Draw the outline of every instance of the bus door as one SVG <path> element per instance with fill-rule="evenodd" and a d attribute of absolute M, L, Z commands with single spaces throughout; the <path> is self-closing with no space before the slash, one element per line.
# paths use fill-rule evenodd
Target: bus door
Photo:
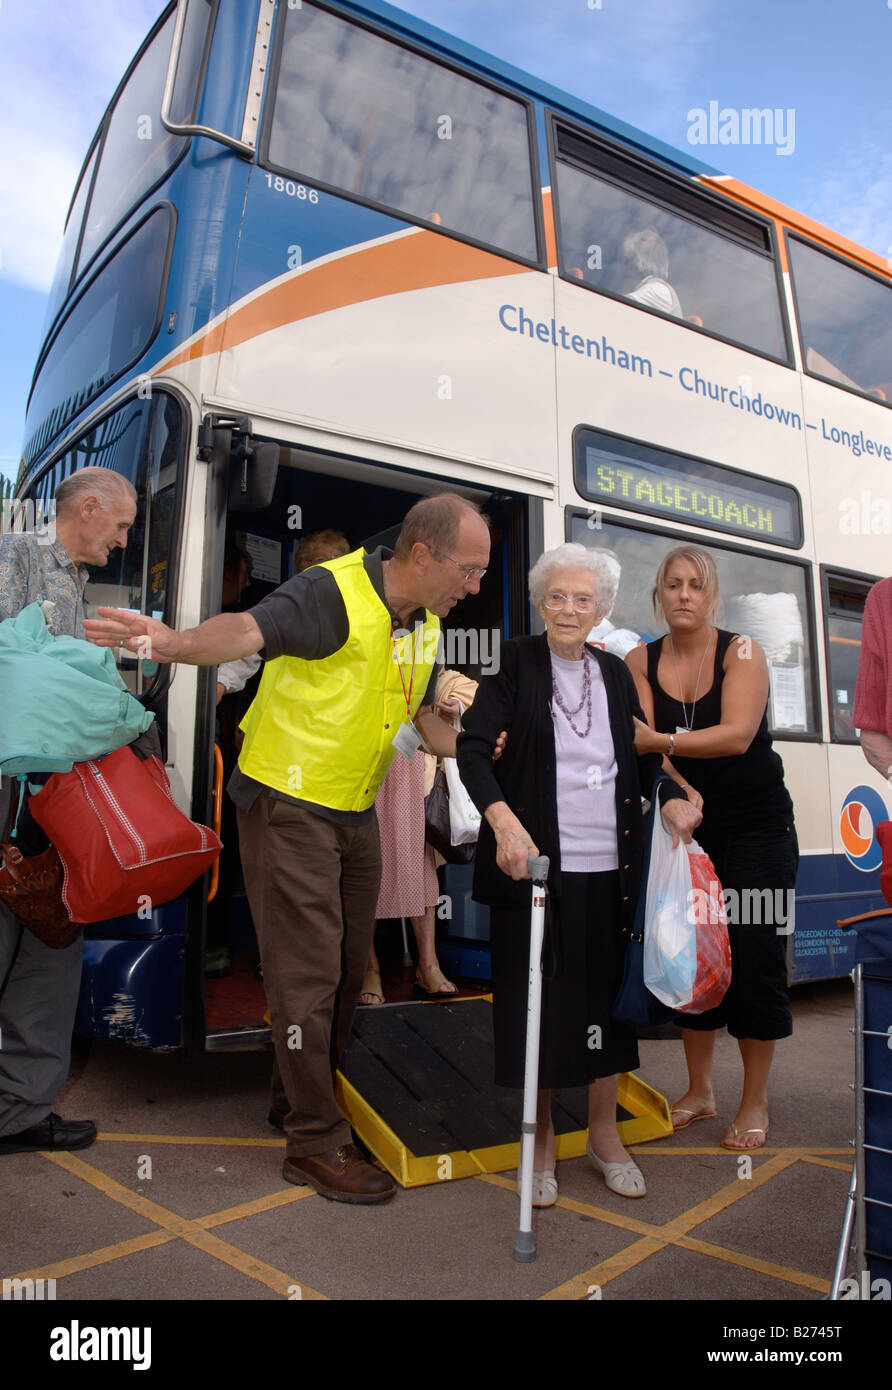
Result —
<path fill-rule="evenodd" d="M 392 548 L 407 510 L 421 498 L 449 489 L 478 502 L 493 524 L 491 560 L 479 594 L 467 597 L 443 623 L 444 663 L 480 680 L 498 671 L 500 644 L 506 637 L 530 630 L 526 578 L 529 562 L 531 515 L 534 536 L 541 534 L 541 503 L 515 492 L 486 490 L 460 481 L 397 469 L 376 462 L 280 445 L 278 475 L 271 505 L 256 512 L 228 512 L 225 543 L 249 557 L 251 574 L 238 606 L 248 609 L 293 575 L 300 540 L 329 529 L 343 534 L 350 548 Z M 205 1046 L 209 1049 L 254 1047 L 267 1040 L 266 1007 L 257 944 L 239 864 L 235 816 L 225 816 L 218 898 L 208 906 L 209 935 L 201 965 Z M 470 883 L 463 882 L 455 894 L 456 910 L 446 929 L 462 931 L 466 909 L 470 921 Z M 232 701 L 239 719 L 245 711 L 245 693 L 223 697 L 220 708 Z M 238 754 L 231 746 L 223 751 L 227 769 Z M 233 729 L 238 722 L 227 712 L 225 723 Z M 210 724 L 199 738 L 214 739 Z"/>

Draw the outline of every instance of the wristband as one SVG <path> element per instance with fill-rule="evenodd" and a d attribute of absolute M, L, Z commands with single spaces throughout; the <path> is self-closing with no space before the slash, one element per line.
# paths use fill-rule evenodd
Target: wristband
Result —
<path fill-rule="evenodd" d="M 675 743 L 675 735 L 670 732 L 669 736 L 669 745 L 668 752 L 667 756 L 671 757 L 674 751 Z"/>

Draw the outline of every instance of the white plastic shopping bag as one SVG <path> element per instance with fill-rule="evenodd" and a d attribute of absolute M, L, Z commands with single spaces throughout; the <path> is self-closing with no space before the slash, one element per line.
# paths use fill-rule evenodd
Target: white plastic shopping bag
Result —
<path fill-rule="evenodd" d="M 443 758 L 443 765 L 449 793 L 450 837 L 453 846 L 477 842 L 481 820 L 481 816 L 460 778 L 456 758 Z M 460 712 L 452 724 L 460 731 L 463 708 L 460 704 Z"/>
<path fill-rule="evenodd" d="M 681 840 L 673 850 L 671 835 L 659 812 L 655 818 L 647 883 L 644 926 L 643 975 L 645 986 L 664 1004 L 673 1009 L 685 1009 L 692 1001 L 697 973 L 697 927 L 692 909 L 692 873 L 688 852 Z"/>

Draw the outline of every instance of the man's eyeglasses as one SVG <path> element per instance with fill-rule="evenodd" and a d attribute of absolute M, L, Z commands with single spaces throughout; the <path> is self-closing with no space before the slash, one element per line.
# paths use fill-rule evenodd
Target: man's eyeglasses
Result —
<path fill-rule="evenodd" d="M 457 561 L 451 556 L 439 552 L 431 551 L 435 558 L 448 560 L 462 572 L 468 582 L 478 578 L 482 579 L 485 575 L 487 571 L 487 567 L 467 566 Z"/>
<path fill-rule="evenodd" d="M 583 595 L 569 596 L 560 592 L 556 592 L 547 594 L 543 601 L 543 606 L 550 611 L 562 611 L 569 603 L 574 610 L 581 613 L 593 612 L 596 606 L 596 601 L 594 597 L 589 595 Z"/>

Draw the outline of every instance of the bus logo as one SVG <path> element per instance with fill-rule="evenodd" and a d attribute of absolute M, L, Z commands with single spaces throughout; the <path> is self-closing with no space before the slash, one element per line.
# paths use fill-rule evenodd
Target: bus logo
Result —
<path fill-rule="evenodd" d="M 882 851 L 876 835 L 876 826 L 882 821 L 889 819 L 889 813 L 881 797 L 872 787 L 861 785 L 854 788 L 845 799 L 840 816 L 839 827 L 843 848 L 850 863 L 860 871 L 870 872 L 879 868 L 882 860 Z"/>

